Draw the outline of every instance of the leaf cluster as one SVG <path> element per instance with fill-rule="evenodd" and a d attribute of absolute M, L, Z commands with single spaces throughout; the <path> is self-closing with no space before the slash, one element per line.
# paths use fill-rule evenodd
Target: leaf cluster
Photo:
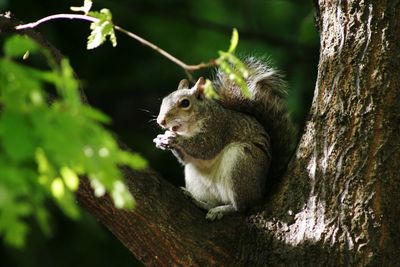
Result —
<path fill-rule="evenodd" d="M 219 51 L 219 56 L 216 60 L 220 70 L 226 74 L 229 79 L 233 81 L 239 86 L 242 91 L 244 96 L 250 98 L 250 92 L 245 79 L 249 77 L 249 72 L 245 64 L 235 55 L 235 51 L 237 47 L 239 40 L 238 30 L 234 28 L 232 34 L 230 45 L 227 51 Z M 208 97 L 215 98 L 219 98 L 213 87 L 211 81 L 207 79 L 205 86 L 205 92 Z"/>
<path fill-rule="evenodd" d="M 71 10 L 77 12 L 82 12 L 86 15 L 97 19 L 97 21 L 91 23 L 90 27 L 91 31 L 90 36 L 89 34 L 87 45 L 87 49 L 92 49 L 96 48 L 102 44 L 106 41 L 108 36 L 114 48 L 117 44 L 116 36 L 114 30 L 114 25 L 112 21 L 112 15 L 109 9 L 104 8 L 99 11 L 90 11 L 92 6 L 92 0 L 85 0 L 83 6 L 79 7 L 71 7 Z"/>
<path fill-rule="evenodd" d="M 134 208 L 134 199 L 123 182 L 119 166 L 126 165 L 138 169 L 146 168 L 146 161 L 137 154 L 121 150 L 113 135 L 102 125 L 110 123 L 110 119 L 103 113 L 81 102 L 78 82 L 67 59 L 63 59 L 59 65 L 54 63 L 48 52 L 32 40 L 22 36 L 16 35 L 7 39 L 3 48 L 4 56 L 0 58 L 0 232 L 6 243 L 19 247 L 23 245 L 29 228 L 27 220 L 33 216 L 44 233 L 50 234 L 49 215 L 46 202 L 53 200 L 70 218 L 78 218 L 79 210 L 76 204 L 74 193 L 78 189 L 80 176 L 88 177 L 97 197 L 109 192 L 116 206 L 120 208 Z M 30 57 L 27 52 L 31 55 L 44 57 L 50 67 L 43 69 L 28 66 Z"/>

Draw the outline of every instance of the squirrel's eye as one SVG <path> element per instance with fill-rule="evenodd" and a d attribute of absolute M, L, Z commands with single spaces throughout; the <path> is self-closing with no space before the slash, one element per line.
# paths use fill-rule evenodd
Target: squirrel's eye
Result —
<path fill-rule="evenodd" d="M 183 99 L 182 101 L 181 99 L 179 106 L 183 108 L 188 108 L 190 105 L 190 101 L 187 99 Z"/>

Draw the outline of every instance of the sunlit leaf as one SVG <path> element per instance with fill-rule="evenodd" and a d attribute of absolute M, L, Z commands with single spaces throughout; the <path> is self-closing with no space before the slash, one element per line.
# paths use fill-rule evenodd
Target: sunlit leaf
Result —
<path fill-rule="evenodd" d="M 91 32 L 88 38 L 87 47 L 88 50 L 93 49 L 101 45 L 106 39 L 108 35 L 114 48 L 117 44 L 117 42 L 114 30 L 114 26 L 112 22 L 112 16 L 111 12 L 107 9 L 103 9 L 99 12 L 89 12 L 89 15 L 98 19 L 98 21 L 91 23 L 90 28 Z"/>
<path fill-rule="evenodd" d="M 233 30 L 231 39 L 230 44 L 228 51 L 228 53 L 234 53 L 234 51 L 235 51 L 239 41 L 239 37 L 238 32 L 236 28 L 233 29 Z"/>
<path fill-rule="evenodd" d="M 26 51 L 22 57 L 23 60 L 27 60 L 28 59 L 30 55 L 30 51 L 28 51 L 30 50 Z"/>
<path fill-rule="evenodd" d="M 44 174 L 49 172 L 50 169 L 48 160 L 47 159 L 44 153 L 43 149 L 39 148 L 37 148 L 36 151 L 35 156 L 38 167 L 38 170 L 40 174 Z"/>
<path fill-rule="evenodd" d="M 245 97 L 250 98 L 251 94 L 247 84 L 246 79 L 249 75 L 249 71 L 243 62 L 233 54 L 228 52 L 220 51 L 219 52 L 220 57 L 217 60 L 218 65 L 220 70 L 225 73 L 228 78 L 233 81 L 238 85 L 242 92 Z"/>
<path fill-rule="evenodd" d="M 106 189 L 104 185 L 97 179 L 93 178 L 91 178 L 91 185 L 94 190 L 94 192 L 96 197 L 100 197 L 104 195 L 106 191 Z"/>
<path fill-rule="evenodd" d="M 65 190 L 64 184 L 61 178 L 56 178 L 52 181 L 51 186 L 51 191 L 54 197 L 57 198 L 62 198 L 64 196 Z"/>
<path fill-rule="evenodd" d="M 130 209 L 134 208 L 135 203 L 134 199 L 130 193 L 125 185 L 125 184 L 120 181 L 115 181 L 113 185 L 113 190 L 112 188 L 111 196 L 114 202 L 114 205 L 118 208 L 123 208 Z"/>
<path fill-rule="evenodd" d="M 206 96 L 206 97 L 214 99 L 218 99 L 219 97 L 217 93 L 214 88 L 213 89 L 212 82 L 208 79 L 207 78 L 204 86 L 204 92 Z"/>
<path fill-rule="evenodd" d="M 83 6 L 79 7 L 75 7 L 71 6 L 70 9 L 75 12 L 83 12 L 84 14 L 88 14 L 92 6 L 92 1 L 90 0 L 84 0 L 84 2 Z"/>
<path fill-rule="evenodd" d="M 78 189 L 79 184 L 79 180 L 78 176 L 74 171 L 69 168 L 65 166 L 63 166 L 60 170 L 60 172 L 65 184 L 70 190 L 75 191 Z"/>

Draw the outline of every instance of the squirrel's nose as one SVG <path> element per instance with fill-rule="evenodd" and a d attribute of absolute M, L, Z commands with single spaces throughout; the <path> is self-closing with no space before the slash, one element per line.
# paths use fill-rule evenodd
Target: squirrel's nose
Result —
<path fill-rule="evenodd" d="M 166 126 L 166 122 L 165 118 L 159 118 L 161 117 L 157 118 L 157 123 L 162 126 L 165 127 Z"/>

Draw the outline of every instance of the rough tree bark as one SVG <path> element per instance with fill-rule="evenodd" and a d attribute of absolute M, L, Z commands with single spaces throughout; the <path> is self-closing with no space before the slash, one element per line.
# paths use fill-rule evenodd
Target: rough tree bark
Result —
<path fill-rule="evenodd" d="M 210 223 L 205 221 L 203 212 L 198 209 L 175 188 L 152 171 L 140 172 L 124 171 L 130 189 L 139 204 L 134 212 L 121 211 L 115 208 L 108 197 L 99 199 L 94 197 L 87 181 L 83 179 L 78 194 L 79 201 L 116 235 L 127 248 L 147 266 L 356 266 L 397 266 L 400 243 L 400 206 L 398 202 L 400 195 L 400 103 L 400 1 L 329 1 L 320 0 L 316 5 L 321 41 L 319 71 L 310 115 L 297 150 L 276 191 L 266 199 L 264 205 L 244 215 L 238 214 L 226 217 L 221 221 Z"/>

